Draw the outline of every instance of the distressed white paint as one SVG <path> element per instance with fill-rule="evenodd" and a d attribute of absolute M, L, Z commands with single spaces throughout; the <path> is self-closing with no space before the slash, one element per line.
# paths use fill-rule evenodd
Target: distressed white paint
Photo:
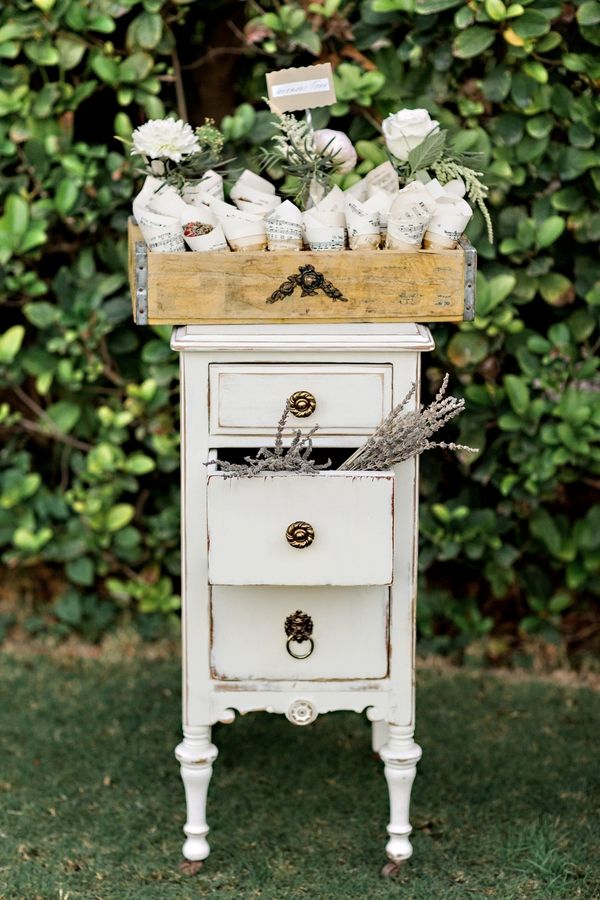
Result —
<path fill-rule="evenodd" d="M 394 475 L 390 473 L 327 472 L 317 477 L 287 473 L 243 478 L 227 478 L 221 474 L 210 475 L 208 483 L 209 582 L 213 584 L 250 585 L 366 585 L 389 584 L 392 579 L 393 495 Z M 303 548 L 291 547 L 286 537 L 287 527 L 298 520 L 313 526 L 315 536 L 312 544 Z"/>
<path fill-rule="evenodd" d="M 277 680 L 344 679 L 353 680 L 386 677 L 388 667 L 387 639 L 388 631 L 388 589 L 384 587 L 321 588 L 241 587 L 215 587 L 212 591 L 212 623 L 213 627 L 212 668 L 214 677 L 237 680 L 270 679 Z M 313 619 L 314 652 L 306 659 L 295 659 L 286 652 L 285 618 L 299 608 Z M 296 645 L 298 653 L 304 652 L 306 644 Z"/>
<path fill-rule="evenodd" d="M 310 416 L 299 418 L 289 415 L 288 424 L 290 429 L 312 427 L 318 423 L 320 436 L 335 434 L 370 434 L 391 409 L 391 395 L 392 367 L 368 365 L 266 365 L 251 364 L 246 366 L 230 365 L 211 365 L 210 370 L 210 429 L 212 434 L 259 434 L 272 437 L 275 423 L 279 420 L 288 397 L 297 391 L 309 391 L 316 399 L 316 408 Z"/>
<path fill-rule="evenodd" d="M 204 464 L 211 451 L 230 446 L 262 446 L 265 435 L 238 431 L 233 425 L 226 435 L 211 433 L 208 402 L 211 367 L 293 367 L 314 373 L 315 366 L 392 367 L 390 406 L 400 401 L 420 374 L 420 353 L 434 346 L 426 327 L 410 325 L 258 326 L 193 326 L 175 329 L 172 346 L 181 352 L 182 422 L 183 691 L 184 742 L 178 748 L 188 805 L 184 855 L 190 859 L 203 859 L 207 855 L 205 801 L 215 750 L 210 742 L 209 726 L 218 721 L 231 722 L 236 715 L 261 710 L 286 716 L 295 725 L 337 709 L 366 713 L 374 727 L 373 739 L 382 756 L 390 792 L 389 858 L 396 863 L 410 856 L 408 809 L 410 791 L 419 751 L 412 738 L 414 726 L 414 617 L 417 543 L 417 460 L 410 460 L 394 468 L 396 521 L 393 542 L 393 577 L 391 587 L 256 587 L 210 587 L 208 571 L 207 470 Z M 299 607 L 323 623 L 322 603 L 327 605 L 327 661 L 322 670 L 284 668 L 296 662 L 285 655 L 285 635 L 280 632 L 282 618 Z M 368 617 L 374 655 L 348 654 L 344 646 L 336 645 L 334 633 L 343 633 L 348 612 L 359 595 L 361 633 Z M 244 630 L 252 632 L 263 619 L 269 635 L 259 659 L 257 647 L 245 647 L 242 629 L 234 631 L 238 614 L 244 618 Z M 341 422 L 340 433 L 323 435 L 314 442 L 320 446 L 358 446 L 367 436 L 345 431 Z M 375 638 L 384 615 L 389 635 L 386 669 L 376 668 Z M 217 677 L 215 668 L 221 659 L 232 678 Z M 233 603 L 237 613 L 226 616 L 226 603 Z M 308 597 L 319 598 L 319 603 L 306 610 Z M 228 656 L 231 641 L 237 641 L 236 656 Z M 252 395 L 248 403 L 260 406 L 260 396 Z M 276 613 L 276 622 L 267 621 L 269 609 Z M 289 605 L 273 597 L 289 597 Z M 216 838 L 225 847 L 226 834 Z M 282 634 L 278 650 L 275 633 Z M 259 423 L 260 410 L 251 414 Z M 248 510 L 250 524 L 256 510 Z M 255 602 L 257 616 L 250 616 Z"/>

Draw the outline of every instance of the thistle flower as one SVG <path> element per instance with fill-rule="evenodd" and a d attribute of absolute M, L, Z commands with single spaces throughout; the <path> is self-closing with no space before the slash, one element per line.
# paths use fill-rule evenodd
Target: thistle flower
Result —
<path fill-rule="evenodd" d="M 164 119 L 162 120 L 151 120 L 136 129 L 132 135 L 133 144 L 131 153 L 141 155 L 148 159 L 165 159 L 175 162 L 179 162 L 185 157 L 198 152 L 199 148 L 198 140 L 191 126 L 181 120 Z"/>

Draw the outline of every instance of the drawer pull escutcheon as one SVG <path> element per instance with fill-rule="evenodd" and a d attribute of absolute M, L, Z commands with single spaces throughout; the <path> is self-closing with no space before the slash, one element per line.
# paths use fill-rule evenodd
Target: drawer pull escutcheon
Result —
<path fill-rule="evenodd" d="M 313 394 L 307 391 L 296 391 L 289 399 L 289 409 L 293 416 L 300 418 L 309 417 L 316 410 L 316 399 Z"/>
<path fill-rule="evenodd" d="M 300 660 L 308 658 L 312 653 L 314 649 L 314 642 L 311 636 L 313 631 L 313 622 L 311 617 L 300 610 L 297 610 L 286 618 L 284 626 L 285 632 L 287 636 L 286 648 L 289 655 L 296 659 Z M 309 647 L 308 651 L 300 654 L 295 652 L 291 645 L 295 643 L 301 644 L 308 641 Z"/>
<path fill-rule="evenodd" d="M 286 538 L 290 546 L 301 549 L 311 545 L 314 542 L 315 534 L 313 527 L 308 523 L 301 521 L 290 523 L 286 530 Z"/>

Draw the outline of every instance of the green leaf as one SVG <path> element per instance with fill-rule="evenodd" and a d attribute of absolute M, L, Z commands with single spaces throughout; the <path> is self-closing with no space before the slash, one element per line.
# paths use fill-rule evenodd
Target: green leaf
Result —
<path fill-rule="evenodd" d="M 440 12 L 460 5 L 464 0 L 416 0 L 415 11 L 418 14 L 426 15 Z"/>
<path fill-rule="evenodd" d="M 0 364 L 7 365 L 13 362 L 21 347 L 25 333 L 25 328 L 21 325 L 15 325 L 10 328 L 0 336 Z"/>
<path fill-rule="evenodd" d="M 93 585 L 94 581 L 94 566 L 92 560 L 88 557 L 81 557 L 67 563 L 65 570 L 68 579 L 76 583 L 88 587 Z"/>
<path fill-rule="evenodd" d="M 150 50 L 156 47 L 159 43 L 161 39 L 163 30 L 163 23 L 162 18 L 159 14 L 155 13 L 144 12 L 135 19 L 133 24 L 135 28 L 135 39 L 137 44 L 143 49 Z"/>
<path fill-rule="evenodd" d="M 108 511 L 105 524 L 108 531 L 115 532 L 127 526 L 133 518 L 135 513 L 135 508 L 130 504 L 124 503 L 120 503 L 115 505 Z"/>
<path fill-rule="evenodd" d="M 22 235 L 26 232 L 29 222 L 29 206 L 26 200 L 17 194 L 11 193 L 6 200 L 4 217 L 6 221 L 7 228 L 10 233 L 18 236 Z"/>
<path fill-rule="evenodd" d="M 562 234 L 566 225 L 565 220 L 559 216 L 551 216 L 542 223 L 537 232 L 536 240 L 538 248 L 544 248 L 548 247 L 556 241 Z"/>
<path fill-rule="evenodd" d="M 543 298 L 550 304 L 556 306 L 560 306 L 573 301 L 574 297 L 573 287 L 570 280 L 565 276 L 557 272 L 550 272 L 540 278 L 540 292 Z"/>
<path fill-rule="evenodd" d="M 78 185 L 71 179 L 65 178 L 60 181 L 55 196 L 55 205 L 58 212 L 64 216 L 69 212 L 76 203 L 79 193 Z"/>
<path fill-rule="evenodd" d="M 502 21 L 506 18 L 507 8 L 502 0 L 485 0 L 485 8 L 486 12 L 492 21 Z"/>
<path fill-rule="evenodd" d="M 475 25 L 461 32 L 455 39 L 452 46 L 454 56 L 463 59 L 469 59 L 479 55 L 495 42 L 496 32 L 489 28 L 481 26 Z"/>
<path fill-rule="evenodd" d="M 91 67 L 95 74 L 103 81 L 110 85 L 116 85 L 118 81 L 119 66 L 117 61 L 110 57 L 97 53 L 93 58 L 91 62 Z"/>
<path fill-rule="evenodd" d="M 576 15 L 578 22 L 581 26 L 592 26 L 600 23 L 600 3 L 595 0 L 588 0 L 588 2 L 584 2 L 578 9 Z"/>
<path fill-rule="evenodd" d="M 66 33 L 57 37 L 56 42 L 56 47 L 58 54 L 58 63 L 61 68 L 65 70 L 69 70 L 77 66 L 80 62 L 87 48 L 85 41 L 74 35 Z"/>
<path fill-rule="evenodd" d="M 483 335 L 472 332 L 460 332 L 452 336 L 447 349 L 447 356 L 453 364 L 459 368 L 463 368 L 477 364 L 484 360 L 488 354 L 489 349 L 487 340 Z"/>
<path fill-rule="evenodd" d="M 528 387 L 523 379 L 515 375 L 507 375 L 504 379 L 504 385 L 511 405 L 515 413 L 520 416 L 524 414 L 528 409 L 530 400 Z"/>
<path fill-rule="evenodd" d="M 447 134 L 446 130 L 437 130 L 429 135 L 418 145 L 411 150 L 408 155 L 408 162 L 412 173 L 421 169 L 425 169 L 433 165 L 440 157 L 443 151 L 445 145 Z"/>
<path fill-rule="evenodd" d="M 542 541 L 553 556 L 558 557 L 560 554 L 562 541 L 561 534 L 555 523 L 546 509 L 537 509 L 530 519 L 530 530 L 534 537 Z"/>
<path fill-rule="evenodd" d="M 74 626 L 80 623 L 82 616 L 82 603 L 81 598 L 75 590 L 70 590 L 56 601 L 53 608 L 56 615 L 59 619 L 69 625 Z"/>
<path fill-rule="evenodd" d="M 29 322 L 38 328 L 43 329 L 47 328 L 59 319 L 60 315 L 60 311 L 58 307 L 46 301 L 37 301 L 35 302 L 26 304 L 23 309 L 25 315 Z"/>
<path fill-rule="evenodd" d="M 76 404 L 66 400 L 62 400 L 55 403 L 48 407 L 46 413 L 59 431 L 66 434 L 70 432 L 78 421 L 81 411 L 80 407 Z"/>
<path fill-rule="evenodd" d="M 154 62 L 153 58 L 150 54 L 143 51 L 138 51 L 127 58 L 118 66 L 118 77 L 120 81 L 128 83 L 139 83 L 145 80 L 151 72 L 154 66 Z"/>
<path fill-rule="evenodd" d="M 143 475 L 153 471 L 156 467 L 154 460 L 150 457 L 142 453 L 136 453 L 128 458 L 124 465 L 125 472 L 126 471 L 136 475 Z"/>
<path fill-rule="evenodd" d="M 519 17 L 514 21 L 513 28 L 516 34 L 523 39 L 528 39 L 543 36 L 550 28 L 550 21 L 545 15 L 535 10 L 528 9 Z"/>

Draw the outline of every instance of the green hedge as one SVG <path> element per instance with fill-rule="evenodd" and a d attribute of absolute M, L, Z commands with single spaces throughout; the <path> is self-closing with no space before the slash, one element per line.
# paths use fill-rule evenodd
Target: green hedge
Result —
<path fill-rule="evenodd" d="M 199 125 L 207 113 L 221 120 L 231 151 L 242 163 L 253 159 L 272 129 L 262 101 L 266 70 L 330 58 L 336 67 L 337 101 L 330 124 L 348 130 L 358 147 L 363 173 L 384 158 L 375 124 L 401 106 L 424 106 L 470 150 L 482 152 L 498 241 L 491 247 L 476 216 L 470 233 L 479 250 L 478 315 L 474 323 L 434 327 L 437 349 L 426 364 L 424 389 L 435 389 L 446 368 L 469 404 L 457 436 L 482 451 L 473 459 L 433 453 L 423 460 L 421 635 L 438 649 L 482 638 L 490 654 L 501 655 L 525 632 L 575 639 L 578 626 L 593 619 L 592 601 L 600 586 L 600 505 L 594 503 L 600 476 L 598 359 L 600 197 L 599 100 L 600 3 L 529 0 L 508 5 L 501 0 L 377 0 L 313 3 L 165 2 L 161 0 L 7 0 L 0 14 L 1 288 L 4 299 L 0 346 L 0 545 L 5 572 L 19 591 L 32 584 L 37 598 L 3 617 L 5 626 L 15 618 L 30 630 L 98 637 L 120 617 L 132 615 L 147 634 L 159 631 L 178 609 L 178 512 L 177 361 L 169 350 L 167 329 L 132 327 L 126 281 L 125 224 L 135 186 L 131 165 L 115 134 L 126 138 L 138 123 L 178 108 Z M 330 114 L 319 111 L 316 124 L 323 126 Z"/>

